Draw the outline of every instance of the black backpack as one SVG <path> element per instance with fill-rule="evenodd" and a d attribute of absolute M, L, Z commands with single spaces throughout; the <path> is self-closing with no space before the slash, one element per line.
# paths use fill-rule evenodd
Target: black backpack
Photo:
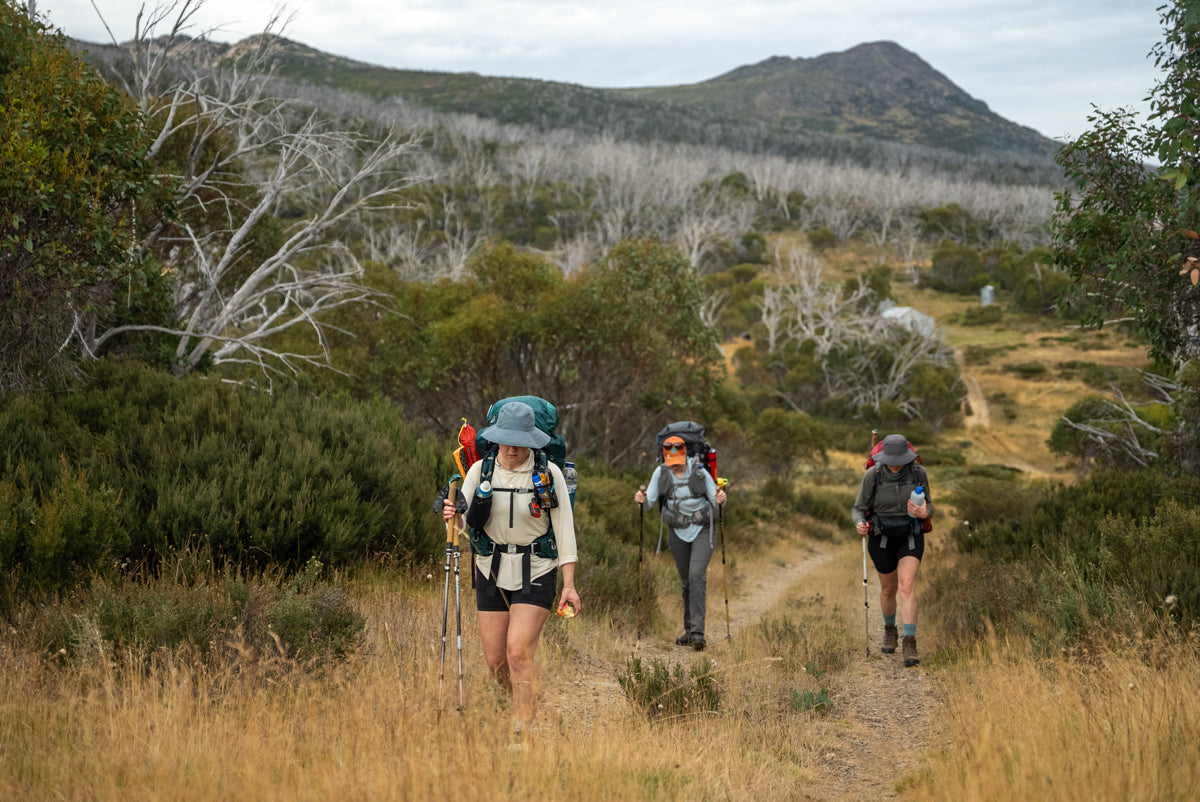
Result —
<path fill-rule="evenodd" d="M 678 421 L 667 425 L 656 435 L 657 454 L 661 460 L 664 441 L 673 436 L 677 436 L 684 440 L 687 456 L 692 457 L 700 457 L 700 462 L 710 473 L 715 482 L 717 478 L 716 461 L 716 450 L 706 441 L 706 429 L 702 424 L 692 421 Z"/>
<path fill-rule="evenodd" d="M 688 487 L 693 496 L 700 497 L 706 495 L 707 486 L 701 474 L 705 470 L 709 472 L 715 482 L 717 478 L 716 467 L 716 450 L 707 442 L 705 426 L 693 421 L 678 421 L 667 425 L 656 435 L 656 444 L 660 461 L 665 440 L 673 436 L 677 436 L 683 439 L 688 457 L 697 457 L 696 468 L 688 479 Z M 669 472 L 660 469 L 659 480 L 658 507 L 661 514 L 667 501 L 672 484 Z"/>

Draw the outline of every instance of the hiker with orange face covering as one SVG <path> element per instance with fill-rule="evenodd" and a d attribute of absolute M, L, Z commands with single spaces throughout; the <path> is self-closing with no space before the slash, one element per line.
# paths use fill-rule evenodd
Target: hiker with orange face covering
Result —
<path fill-rule="evenodd" d="M 726 502 L 726 491 L 718 486 L 699 455 L 689 457 L 684 437 L 668 436 L 662 443 L 662 464 L 656 467 L 647 487 L 640 488 L 635 494 L 635 500 L 639 505 L 658 502 L 663 524 L 669 529 L 668 545 L 681 579 L 684 611 L 684 632 L 675 643 L 702 651 L 706 646 L 705 632 L 707 567 L 714 551 L 717 527 L 717 506 Z"/>

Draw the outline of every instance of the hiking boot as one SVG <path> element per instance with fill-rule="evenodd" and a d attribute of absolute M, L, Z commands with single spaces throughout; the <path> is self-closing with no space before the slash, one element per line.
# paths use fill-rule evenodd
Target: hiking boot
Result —
<path fill-rule="evenodd" d="M 920 662 L 917 650 L 916 640 L 915 636 L 904 635 L 902 639 L 902 651 L 905 667 L 917 666 Z"/>
<path fill-rule="evenodd" d="M 884 638 L 880 649 L 882 653 L 890 654 L 895 653 L 898 643 L 898 628 L 894 625 L 884 625 Z"/>
<path fill-rule="evenodd" d="M 675 644 L 681 646 L 689 646 L 693 645 L 693 636 L 689 633 L 685 633 L 676 639 Z"/>
<path fill-rule="evenodd" d="M 706 641 L 704 635 L 692 635 L 692 646 L 697 651 L 703 651 L 706 647 Z"/>

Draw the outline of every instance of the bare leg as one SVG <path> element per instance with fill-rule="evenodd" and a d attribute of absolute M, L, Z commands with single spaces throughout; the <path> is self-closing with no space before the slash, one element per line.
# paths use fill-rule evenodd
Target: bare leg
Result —
<path fill-rule="evenodd" d="M 480 611 L 478 616 L 481 644 L 489 670 L 500 685 L 507 693 L 512 694 L 513 688 L 507 654 L 507 643 L 510 620 L 510 612 Z"/>
<path fill-rule="evenodd" d="M 537 643 L 550 611 L 534 605 L 516 604 L 511 608 L 507 634 L 507 665 L 511 675 L 511 685 L 516 716 L 519 721 L 532 722 L 536 709 L 538 686 L 538 669 L 535 658 Z"/>
<path fill-rule="evenodd" d="M 898 570 L 887 574 L 878 574 L 880 585 L 880 608 L 883 615 L 895 615 L 897 608 L 897 594 L 899 583 Z"/>
<path fill-rule="evenodd" d="M 917 610 L 916 583 L 921 561 L 914 557 L 907 556 L 900 559 L 897 571 L 892 576 L 898 577 L 896 584 L 898 588 L 900 613 L 902 623 L 910 625 L 917 625 Z M 893 612 L 895 609 L 895 602 L 893 596 Z"/>

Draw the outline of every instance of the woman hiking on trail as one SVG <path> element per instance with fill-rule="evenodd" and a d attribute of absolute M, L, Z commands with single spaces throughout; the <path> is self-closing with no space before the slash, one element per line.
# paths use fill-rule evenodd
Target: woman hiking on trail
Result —
<path fill-rule="evenodd" d="M 640 505 L 648 502 L 653 505 L 660 497 L 665 501 L 661 509 L 664 522 L 669 529 L 668 544 L 681 580 L 684 611 L 684 633 L 676 640 L 676 644 L 702 650 L 706 647 L 705 631 L 706 611 L 706 580 L 707 568 L 714 550 L 715 507 L 726 502 L 725 490 L 718 487 L 709 472 L 703 468 L 698 457 L 687 457 L 685 440 L 677 435 L 663 440 L 663 463 L 656 468 L 649 481 L 649 488 L 640 488 L 635 494 L 635 501 Z"/>
<path fill-rule="evenodd" d="M 903 626 L 902 653 L 905 666 L 914 666 L 920 663 L 916 642 L 917 608 L 916 582 L 924 549 L 924 535 L 920 522 L 932 515 L 932 502 L 925 468 L 917 461 L 917 456 L 903 434 L 893 434 L 883 438 L 881 451 L 874 455 L 875 464 L 867 469 L 852 509 L 852 517 L 859 535 L 868 539 L 868 551 L 880 581 L 880 605 L 884 621 L 884 634 L 881 652 L 894 653 L 897 646 L 897 594 L 899 594 L 899 610 Z M 913 504 L 910 497 L 918 485 L 924 490 L 924 504 Z"/>
<path fill-rule="evenodd" d="M 480 495 L 481 477 L 486 460 L 480 458 L 467 472 L 461 488 L 462 496 L 470 501 L 466 519 L 485 533 L 492 546 L 490 556 L 476 553 L 473 567 L 481 644 L 489 670 L 503 689 L 512 695 L 517 729 L 533 722 L 536 706 L 538 675 L 535 654 L 540 633 L 555 603 L 557 569 L 561 568 L 563 584 L 558 606 L 569 605 L 576 615 L 583 608 L 574 584 L 577 554 L 572 512 L 562 471 L 551 461 L 545 465 L 560 503 L 550 508 L 535 491 L 535 450 L 546 446 L 551 437 L 536 427 L 534 410 L 527 404 L 514 400 L 500 409 L 495 424 L 481 431 L 479 436 L 498 446 L 490 481 Z M 539 555 L 534 543 L 548 534 L 551 525 L 558 558 Z M 453 499 L 443 501 L 442 517 L 449 522 L 458 510 Z"/>

